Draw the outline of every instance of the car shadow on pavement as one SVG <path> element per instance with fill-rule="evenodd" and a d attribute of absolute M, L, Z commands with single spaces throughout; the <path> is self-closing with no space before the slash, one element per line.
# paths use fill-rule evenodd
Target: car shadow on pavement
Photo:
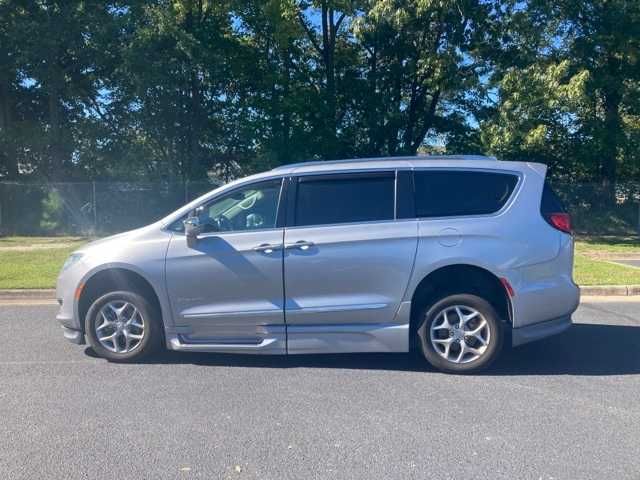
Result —
<path fill-rule="evenodd" d="M 574 324 L 571 328 L 562 334 L 516 348 L 506 350 L 495 364 L 486 371 L 487 375 L 617 375 L 640 374 L 640 326 L 634 326 L 597 324 Z"/>
<path fill-rule="evenodd" d="M 597 324 L 575 324 L 567 331 L 557 336 L 515 348 L 505 348 L 495 364 L 479 374 L 488 376 L 503 375 L 619 375 L 640 374 L 640 327 Z M 164 351 L 142 361 L 146 364 L 192 364 L 202 366 L 274 368 L 320 368 L 413 371 L 434 371 L 417 355 L 390 353 L 341 354 L 273 356 L 178 352 Z M 88 347 L 84 352 L 91 357 L 96 355 Z"/>

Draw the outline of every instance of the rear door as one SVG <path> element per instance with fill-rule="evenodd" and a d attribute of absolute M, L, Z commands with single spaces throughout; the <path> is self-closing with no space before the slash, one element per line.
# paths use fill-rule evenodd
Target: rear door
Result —
<path fill-rule="evenodd" d="M 293 178 L 289 192 L 285 236 L 285 311 L 289 353 L 318 352 L 389 351 L 406 349 L 406 333 L 397 328 L 396 315 L 410 276 L 417 244 L 417 223 L 414 219 L 396 220 L 396 173 L 392 171 L 310 175 Z"/>

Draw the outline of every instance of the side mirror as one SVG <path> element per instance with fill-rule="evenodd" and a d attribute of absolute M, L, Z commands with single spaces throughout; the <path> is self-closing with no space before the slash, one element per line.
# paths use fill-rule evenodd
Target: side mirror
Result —
<path fill-rule="evenodd" d="M 199 218 L 194 216 L 190 216 L 183 222 L 185 229 L 185 233 L 188 247 L 193 248 L 197 242 L 198 237 L 202 229 Z"/>

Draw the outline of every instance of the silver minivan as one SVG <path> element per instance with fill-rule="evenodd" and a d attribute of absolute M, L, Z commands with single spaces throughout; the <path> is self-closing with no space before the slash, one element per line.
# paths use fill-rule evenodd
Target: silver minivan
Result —
<path fill-rule="evenodd" d="M 571 325 L 571 315 L 579 304 L 579 291 L 572 279 L 573 251 L 570 218 L 545 180 L 546 168 L 543 164 L 499 161 L 487 157 L 451 156 L 391 158 L 314 162 L 290 165 L 234 181 L 197 199 L 154 224 L 88 244 L 71 255 L 62 268 L 56 288 L 64 337 L 77 344 L 88 342 L 97 354 L 111 361 L 136 361 L 161 347 L 182 351 L 270 354 L 304 354 L 356 352 L 420 352 L 433 367 L 450 372 L 471 372 L 487 366 L 499 353 L 505 339 L 515 346 L 563 331 Z"/>

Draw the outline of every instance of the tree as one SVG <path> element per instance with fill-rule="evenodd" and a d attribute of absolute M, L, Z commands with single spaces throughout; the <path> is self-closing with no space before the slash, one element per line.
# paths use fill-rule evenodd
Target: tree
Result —
<path fill-rule="evenodd" d="M 417 152 L 494 153 L 502 158 L 546 161 L 556 176 L 599 180 L 612 186 L 621 175 L 640 175 L 640 67 L 640 3 L 635 0 L 495 0 L 67 0 L 0 0 L 0 178 L 59 179 L 132 178 L 177 181 L 204 179 L 213 174 L 227 178 L 299 160 L 413 154 Z"/>
<path fill-rule="evenodd" d="M 205 177 L 206 171 L 221 163 L 228 164 L 241 159 L 243 145 L 233 145 L 238 139 L 225 113 L 230 105 L 240 101 L 232 79 L 233 63 L 237 46 L 232 34 L 228 3 L 223 2 L 182 0 L 148 2 L 144 5 L 133 2 L 128 8 L 128 33 L 122 50 L 123 62 L 113 94 L 118 110 L 118 116 L 124 118 L 129 144 L 148 161 L 145 168 L 150 176 L 184 180 Z"/>
<path fill-rule="evenodd" d="M 579 154 L 586 139 L 580 120 L 588 116 L 592 106 L 587 90 L 589 72 L 585 70 L 570 73 L 571 66 L 568 61 L 558 63 L 550 62 L 546 65 L 537 63 L 525 68 L 510 68 L 503 72 L 499 83 L 500 95 L 500 104 L 495 114 L 482 123 L 481 138 L 487 149 L 501 158 L 525 161 L 541 161 L 551 166 L 557 176 L 563 174 L 570 176 L 580 173 L 581 178 L 588 177 L 588 171 L 591 167 L 587 161 L 586 150 Z"/>
<path fill-rule="evenodd" d="M 0 169 L 0 173 L 13 180 L 17 178 L 19 173 L 18 169 L 16 137 L 17 128 L 14 116 L 16 108 L 16 84 L 18 64 L 15 55 L 16 47 L 15 40 L 15 12 L 8 3 L 0 3 L 0 18 L 5 19 L 0 24 Z"/>
<path fill-rule="evenodd" d="M 348 16 L 354 14 L 354 1 L 345 0 L 321 0 L 314 2 L 301 1 L 297 8 L 297 17 L 319 59 L 322 66 L 322 85 L 324 109 L 323 114 L 324 121 L 323 130 L 325 148 L 323 157 L 328 158 L 334 158 L 339 155 L 338 150 L 338 132 L 340 120 L 338 110 L 338 92 L 336 84 L 336 57 L 341 28 Z M 320 11 L 311 13 L 319 14 L 320 20 L 320 31 L 318 35 L 306 11 L 315 6 Z M 349 48 L 346 38 L 340 50 L 345 51 Z"/>
<path fill-rule="evenodd" d="M 614 185 L 621 169 L 628 174 L 640 171 L 640 157 L 636 149 L 640 120 L 637 95 L 640 90 L 640 3 L 634 0 L 593 0 L 578 2 L 567 0 L 553 1 L 531 0 L 527 2 L 505 1 L 501 55 L 496 56 L 497 68 L 493 77 L 493 84 L 498 90 L 499 99 L 493 116 L 483 127 L 483 137 L 488 148 L 508 158 L 539 155 L 559 167 L 557 171 L 580 172 L 586 177 L 599 177 L 604 184 Z M 504 136 L 505 131 L 515 132 L 510 136 Z M 522 137 L 536 140 L 522 142 Z"/>
<path fill-rule="evenodd" d="M 490 15 L 488 5 L 475 1 L 431 1 L 379 0 L 369 3 L 370 10 L 355 21 L 356 36 L 364 52 L 364 91 L 366 96 L 362 98 L 362 125 L 367 135 L 365 151 L 372 154 L 414 154 L 423 144 L 427 135 L 434 133 L 446 134 L 457 130 L 466 115 L 466 102 L 477 92 L 485 62 L 481 45 L 491 40 L 484 32 Z"/>

